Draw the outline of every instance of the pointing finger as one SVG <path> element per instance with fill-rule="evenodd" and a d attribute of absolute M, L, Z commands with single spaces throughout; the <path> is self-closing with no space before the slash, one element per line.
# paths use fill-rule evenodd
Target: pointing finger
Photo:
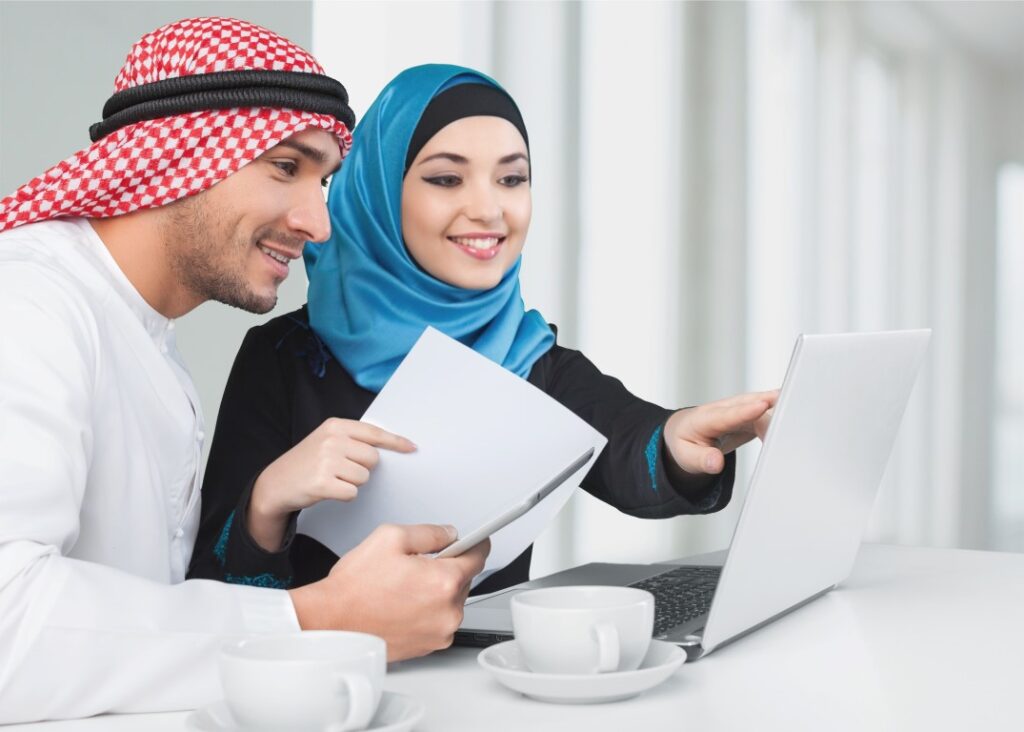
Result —
<path fill-rule="evenodd" d="M 736 406 L 715 408 L 706 410 L 697 410 L 694 415 L 696 428 L 705 439 L 711 440 L 732 432 L 740 430 L 754 432 L 751 423 L 763 415 L 769 408 L 769 403 L 764 400 L 757 400 L 752 402 Z"/>

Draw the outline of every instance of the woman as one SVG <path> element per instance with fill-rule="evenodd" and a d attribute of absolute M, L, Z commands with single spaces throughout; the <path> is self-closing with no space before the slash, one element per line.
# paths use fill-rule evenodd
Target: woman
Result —
<path fill-rule="evenodd" d="M 190 576 L 285 587 L 302 585 L 326 576 L 337 557 L 313 539 L 295 533 L 296 512 L 321 500 L 352 500 L 376 463 L 379 448 L 406 451 L 416 449 L 409 440 L 357 421 L 426 327 L 431 325 L 533 383 L 608 437 L 608 444 L 581 487 L 632 516 L 652 518 L 717 511 L 729 502 L 734 472 L 733 450 L 763 428 L 776 393 L 748 394 L 676 413 L 632 396 L 617 379 L 604 375 L 580 353 L 558 346 L 554 331 L 537 311 L 524 311 L 518 283 L 520 257 L 531 215 L 530 164 L 527 131 L 515 103 L 494 81 L 472 70 L 452 66 L 428 65 L 405 70 L 384 89 L 357 129 L 351 153 L 329 189 L 332 237 L 322 245 L 307 244 L 305 255 L 310 280 L 307 306 L 249 331 L 241 347 L 224 394 L 203 490 L 202 519 Z M 474 592 L 487 592 L 528 579 L 530 549 L 476 587 Z"/>

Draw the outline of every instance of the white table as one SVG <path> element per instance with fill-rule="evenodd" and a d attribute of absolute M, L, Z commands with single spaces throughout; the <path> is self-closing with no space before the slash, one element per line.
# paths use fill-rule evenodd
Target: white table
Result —
<path fill-rule="evenodd" d="M 591 706 L 565 706 L 542 703 L 508 692 L 476 664 L 476 649 L 456 649 L 390 667 L 385 689 L 422 698 L 428 710 L 418 732 L 449 732 L 463 730 L 700 730 L 816 730 L 1024 730 L 1024 555 L 864 545 L 850 579 L 828 595 L 678 671 L 667 683 L 632 700 Z M 113 730 L 183 730 L 187 713 L 96 717 L 92 719 L 5 727 L 2 732 L 90 732 Z"/>

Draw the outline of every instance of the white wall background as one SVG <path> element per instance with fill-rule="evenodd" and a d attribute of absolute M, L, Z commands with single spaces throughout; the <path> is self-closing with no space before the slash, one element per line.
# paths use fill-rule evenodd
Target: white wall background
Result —
<path fill-rule="evenodd" d="M 1004 161 L 1024 161 L 1024 59 L 1015 55 L 1024 25 L 1020 3 L 955 3 L 385 2 L 133 2 L 31 3 L 0 2 L 0 182 L 5 193 L 84 144 L 130 43 L 144 32 L 184 15 L 225 13 L 262 23 L 307 46 L 348 89 L 358 115 L 392 76 L 409 65 L 439 60 L 472 66 L 496 76 L 520 102 L 530 133 L 536 210 L 522 270 L 525 299 L 560 326 L 560 336 L 647 399 L 678 406 L 779 383 L 796 333 L 924 326 L 935 328 L 930 359 L 919 382 L 882 489 L 869 537 L 898 543 L 1024 549 L 1024 477 L 1010 454 L 1024 454 L 1024 429 L 995 433 L 995 414 L 1010 414 L 1009 424 L 1024 425 L 1024 407 L 1014 412 L 996 378 L 996 356 L 1024 346 L 1004 341 L 1024 331 L 1020 313 L 1003 308 L 996 328 L 996 268 L 1005 287 L 1024 288 L 1020 257 L 997 259 L 997 178 Z M 581 495 L 539 543 L 537 571 L 589 560 L 651 560 L 727 545 L 757 447 L 742 449 L 736 501 L 717 516 L 647 522 L 627 518 Z M 212 423 L 231 361 L 246 327 L 264 319 L 208 303 L 183 320 L 178 334 Z M 284 287 L 277 313 L 302 303 L 305 280 L 297 269 Z"/>
<path fill-rule="evenodd" d="M 1002 397 L 994 388 L 997 181 L 1000 164 L 1021 149 L 1019 120 L 1024 62 L 1005 55 L 1013 43 L 985 47 L 993 29 L 1024 21 L 1024 15 L 982 3 L 795 3 L 315 2 L 313 50 L 364 104 L 397 72 L 411 64 L 440 61 L 476 66 L 498 78 L 518 99 L 530 130 L 535 174 L 535 221 L 525 253 L 523 275 L 525 299 L 560 325 L 560 335 L 644 397 L 676 406 L 779 383 L 797 333 L 929 326 L 936 333 L 880 495 L 868 537 L 876 540 L 946 546 L 1024 548 L 993 528 L 1010 517 L 997 513 L 994 486 L 1017 493 L 1024 476 L 993 476 L 993 414 Z M 537 568 L 543 571 L 590 559 L 642 560 L 725 546 L 742 500 L 716 516 L 651 522 L 629 519 L 581 495 L 539 544 Z M 742 451 L 738 498 L 757 452 L 752 446 Z"/>

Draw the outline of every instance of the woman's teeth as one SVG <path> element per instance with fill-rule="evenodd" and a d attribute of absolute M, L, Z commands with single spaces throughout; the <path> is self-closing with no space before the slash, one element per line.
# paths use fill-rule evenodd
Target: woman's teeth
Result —
<path fill-rule="evenodd" d="M 260 245 L 260 250 L 272 258 L 288 266 L 290 260 L 285 256 Z"/>
<path fill-rule="evenodd" d="M 497 237 L 477 238 L 449 237 L 451 241 L 463 246 L 469 247 L 475 249 L 484 250 L 492 248 L 498 245 L 501 239 Z"/>

